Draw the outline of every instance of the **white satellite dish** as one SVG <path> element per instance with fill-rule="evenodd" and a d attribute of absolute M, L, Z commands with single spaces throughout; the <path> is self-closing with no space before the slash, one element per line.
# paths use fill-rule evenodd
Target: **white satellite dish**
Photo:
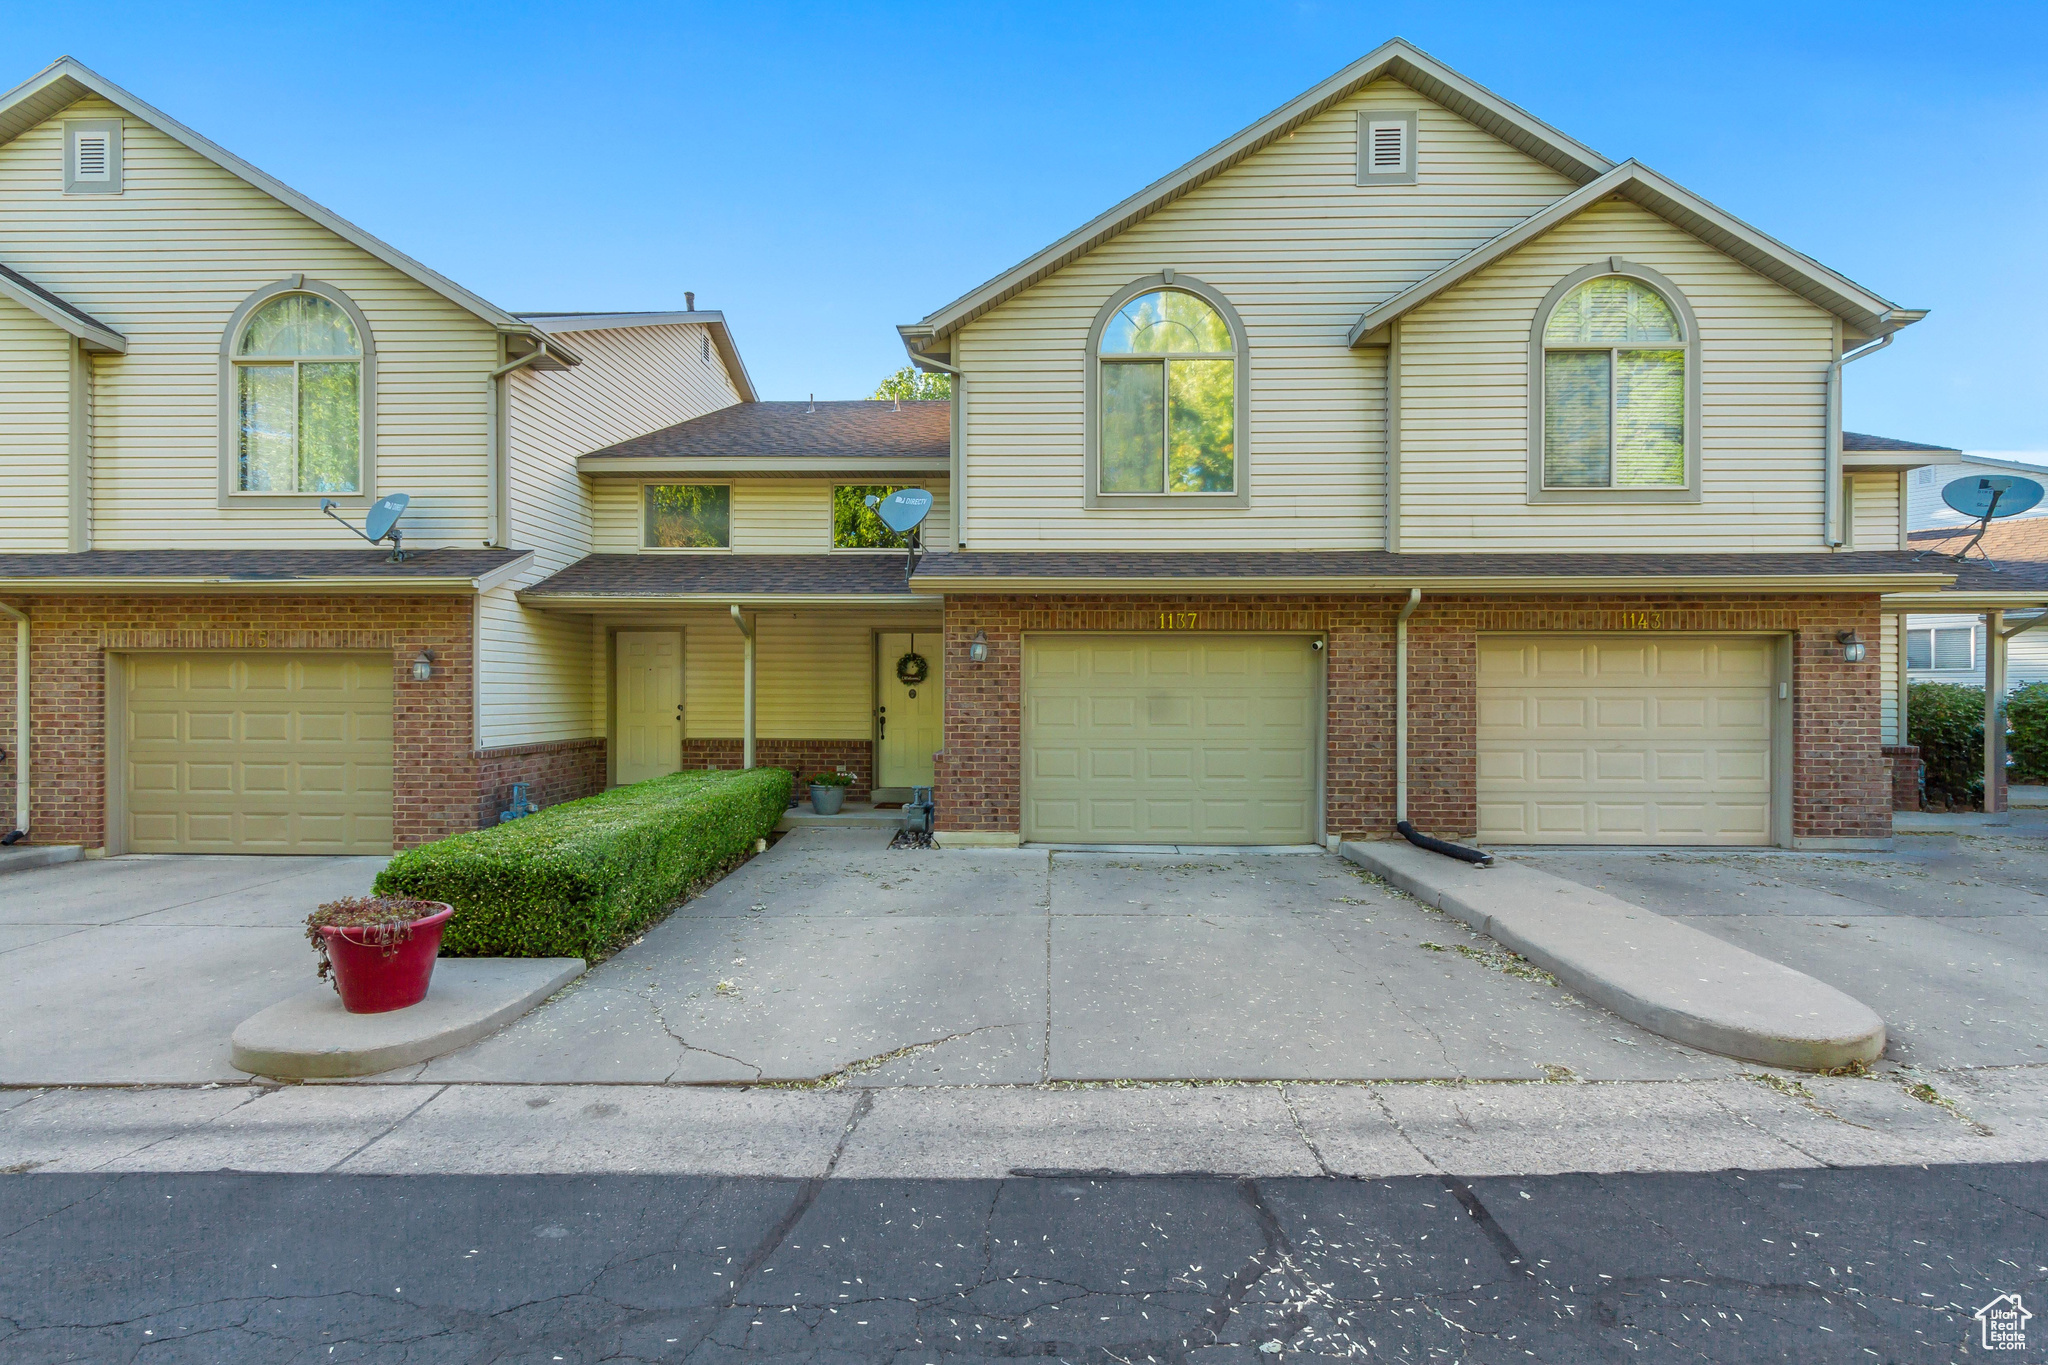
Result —
<path fill-rule="evenodd" d="M 392 547 L 389 562 L 401 562 L 407 557 L 402 548 L 402 533 L 396 525 L 409 506 L 409 494 L 397 493 L 380 498 L 368 511 L 364 529 L 360 530 L 335 513 L 336 502 L 332 499 L 322 499 L 320 510 L 361 538 L 374 545 L 388 539 Z"/>

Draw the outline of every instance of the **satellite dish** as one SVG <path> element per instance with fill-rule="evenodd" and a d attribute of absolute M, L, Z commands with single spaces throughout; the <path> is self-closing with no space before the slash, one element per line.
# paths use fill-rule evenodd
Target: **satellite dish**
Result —
<path fill-rule="evenodd" d="M 2041 502 L 2044 494 L 2043 485 L 2032 479 L 2019 476 L 1975 476 L 1955 480 L 1943 487 L 1942 500 L 1956 512 L 1973 518 L 1994 519 L 2013 516 L 2032 509 Z"/>
<path fill-rule="evenodd" d="M 409 505 L 409 494 L 398 493 L 379 499 L 371 508 L 366 519 L 364 538 L 373 543 L 383 540 L 392 530 Z"/>
<path fill-rule="evenodd" d="M 333 499 L 322 499 L 320 510 L 359 537 L 374 545 L 388 539 L 393 547 L 389 562 L 402 562 L 406 557 L 402 547 L 402 534 L 396 524 L 409 505 L 409 494 L 397 493 L 380 498 L 369 510 L 364 529 L 360 530 L 333 511 L 337 504 Z"/>
<path fill-rule="evenodd" d="M 870 494 L 866 500 L 889 528 L 899 534 L 908 534 L 922 523 L 933 505 L 935 499 L 929 491 L 917 488 L 908 488 L 895 491 L 882 499 Z"/>

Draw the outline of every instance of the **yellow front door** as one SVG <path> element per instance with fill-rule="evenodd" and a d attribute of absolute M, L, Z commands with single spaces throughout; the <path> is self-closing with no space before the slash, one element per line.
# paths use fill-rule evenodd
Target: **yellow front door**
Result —
<path fill-rule="evenodd" d="M 616 710 L 617 751 L 614 781 L 623 785 L 667 775 L 679 769 L 682 731 L 682 639 L 679 631 L 619 631 L 616 638 L 617 679 Z"/>
<path fill-rule="evenodd" d="M 943 635 L 936 632 L 886 632 L 877 635 L 877 733 L 875 787 L 904 788 L 934 784 L 934 754 L 943 746 L 944 720 L 942 663 Z M 919 669 L 920 659 L 925 676 L 916 680 Z"/>

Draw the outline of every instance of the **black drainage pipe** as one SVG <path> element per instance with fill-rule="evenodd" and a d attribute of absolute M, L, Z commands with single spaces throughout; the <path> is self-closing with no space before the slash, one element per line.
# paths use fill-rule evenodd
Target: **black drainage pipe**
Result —
<path fill-rule="evenodd" d="M 0 837 L 0 846 L 11 846 L 23 840 L 27 834 L 26 829 L 15 829 Z"/>
<path fill-rule="evenodd" d="M 1483 867 L 1491 866 L 1494 861 L 1493 854 L 1437 839 L 1417 831 L 1411 823 L 1405 819 L 1396 822 L 1397 831 L 1412 844 L 1430 851 Z"/>

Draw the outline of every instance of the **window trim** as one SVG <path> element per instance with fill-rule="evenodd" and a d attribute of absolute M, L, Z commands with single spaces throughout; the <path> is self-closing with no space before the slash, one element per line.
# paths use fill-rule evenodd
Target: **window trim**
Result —
<path fill-rule="evenodd" d="M 62 178 L 65 194 L 120 194 L 123 190 L 123 120 L 119 117 L 65 119 L 62 126 Z M 84 181 L 76 178 L 76 139 L 79 133 L 103 132 L 108 135 L 109 176 L 105 181 Z"/>
<path fill-rule="evenodd" d="M 641 553 L 664 555 L 727 555 L 735 553 L 736 530 L 733 492 L 736 482 L 729 478 L 701 478 L 649 477 L 635 482 L 635 505 L 636 539 Z M 724 546 L 660 546 L 647 544 L 647 522 L 646 489 L 657 486 L 724 487 L 728 490 L 728 543 Z"/>
<path fill-rule="evenodd" d="M 1418 112 L 1413 109 L 1361 109 L 1357 118 L 1357 164 L 1356 183 L 1360 186 L 1395 185 L 1411 185 L 1419 182 Z M 1398 123 L 1405 124 L 1404 140 L 1405 168 L 1397 172 L 1374 172 L 1370 170 L 1370 124 Z"/>
<path fill-rule="evenodd" d="M 323 498 L 345 508 L 366 508 L 377 499 L 375 434 L 377 355 L 375 339 L 364 315 L 349 296 L 332 285 L 294 274 L 257 290 L 243 300 L 222 332 L 219 356 L 219 457 L 217 506 L 221 509 L 314 509 Z M 238 425 L 235 350 L 250 317 L 265 304 L 279 296 L 293 293 L 314 294 L 343 309 L 355 327 L 361 348 L 359 396 L 359 491 L 347 494 L 308 492 L 240 492 L 235 483 Z"/>
<path fill-rule="evenodd" d="M 1527 503 L 1696 503 L 1701 500 L 1700 445 L 1701 352 L 1697 319 L 1684 294 L 1667 278 L 1651 268 L 1614 256 L 1583 266 L 1560 280 L 1545 296 L 1536 310 L 1530 333 L 1527 383 L 1528 403 Z M 1546 488 L 1543 483 L 1545 387 L 1545 330 L 1556 307 L 1576 288 L 1590 280 L 1606 277 L 1630 278 L 1655 290 L 1672 309 L 1683 332 L 1683 346 L 1654 348 L 1682 350 L 1685 360 L 1683 439 L 1686 483 L 1680 488 Z"/>
<path fill-rule="evenodd" d="M 1169 268 L 1131 282 L 1110 296 L 1097 312 L 1087 334 L 1084 356 L 1084 510 L 1242 510 L 1250 507 L 1251 471 L 1251 430 L 1249 417 L 1250 351 L 1243 322 L 1229 300 L 1212 286 Z M 1100 445 L 1100 341 L 1109 321 L 1133 298 L 1159 290 L 1178 290 L 1193 295 L 1213 307 L 1225 321 L 1232 337 L 1234 372 L 1234 491 L 1228 494 L 1202 493 L 1140 493 L 1106 494 L 1099 491 Z"/>

